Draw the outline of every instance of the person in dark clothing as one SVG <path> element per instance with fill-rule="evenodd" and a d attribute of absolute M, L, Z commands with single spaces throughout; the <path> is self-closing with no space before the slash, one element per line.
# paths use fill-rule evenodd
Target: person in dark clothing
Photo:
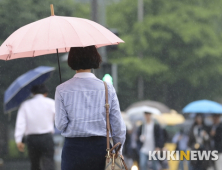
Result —
<path fill-rule="evenodd" d="M 216 161 L 215 162 L 215 166 L 216 170 L 222 170 L 222 123 L 220 121 L 220 115 L 216 114 L 215 113 L 212 117 L 213 121 L 213 127 L 212 125 L 210 134 L 212 138 L 213 148 L 213 150 L 217 150 L 218 152 L 219 159 Z"/>
<path fill-rule="evenodd" d="M 205 125 L 202 114 L 197 114 L 195 118 L 195 120 L 191 128 L 189 136 L 188 146 L 191 150 L 195 150 L 199 151 L 208 150 L 210 149 L 210 138 L 208 132 L 208 127 Z M 191 160 L 191 162 L 192 170 L 206 170 L 208 167 L 210 162 L 205 160 Z"/>
<path fill-rule="evenodd" d="M 159 124 L 154 123 L 154 122 L 151 117 L 151 113 L 147 112 L 144 113 L 146 122 L 139 127 L 137 135 L 137 143 L 138 149 L 140 153 L 140 160 L 139 162 L 140 166 L 140 170 L 146 170 L 147 168 L 149 153 L 149 151 L 160 151 L 163 147 L 165 142 L 163 132 Z M 157 162 L 156 160 L 152 160 L 152 169 L 155 170 L 157 169 Z"/>
<path fill-rule="evenodd" d="M 154 134 L 155 148 L 163 148 L 165 141 L 164 137 L 162 133 L 163 132 L 159 124 L 158 123 L 154 123 Z M 139 151 L 142 147 L 143 143 L 138 137 L 137 142 L 137 144 Z M 144 124 L 140 126 L 138 130 L 138 136 L 141 136 Z"/>

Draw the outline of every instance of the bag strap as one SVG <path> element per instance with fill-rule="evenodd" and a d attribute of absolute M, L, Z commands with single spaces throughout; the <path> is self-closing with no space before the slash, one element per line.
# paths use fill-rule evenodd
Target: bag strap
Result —
<path fill-rule="evenodd" d="M 110 154 L 115 148 L 116 152 L 116 155 L 118 155 L 118 153 L 121 147 L 121 143 L 119 142 L 116 144 L 110 149 L 109 138 L 109 133 L 110 131 L 112 135 L 112 130 L 110 125 L 109 116 L 109 110 L 108 95 L 108 89 L 107 84 L 104 80 L 105 92 L 105 100 L 106 116 L 106 127 L 107 131 L 106 129 L 107 133 L 107 158 L 110 158 Z M 121 155 L 121 159 L 123 164 L 125 168 L 125 170 L 129 170 L 128 169 L 122 156 Z"/>
<path fill-rule="evenodd" d="M 109 114 L 109 110 L 108 95 L 108 89 L 107 84 L 104 80 L 105 92 L 105 101 L 106 115 L 106 125 L 107 139 L 107 150 L 109 153 L 110 150 L 109 137 L 110 127 Z"/>
<path fill-rule="evenodd" d="M 108 155 L 111 154 L 114 149 L 115 149 L 115 152 L 118 156 L 118 153 L 121 147 L 121 143 L 119 142 L 116 144 L 110 149 L 110 143 L 109 132 L 110 132 L 112 136 L 112 131 L 109 118 L 109 110 L 108 95 L 108 89 L 107 84 L 104 80 L 105 92 L 105 100 L 106 116 L 106 124 L 107 140 L 107 147 L 106 151 L 108 152 Z"/>

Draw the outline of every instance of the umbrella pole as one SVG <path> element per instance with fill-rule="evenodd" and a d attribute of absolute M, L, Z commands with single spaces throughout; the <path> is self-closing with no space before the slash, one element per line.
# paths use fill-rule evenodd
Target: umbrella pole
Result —
<path fill-rule="evenodd" d="M 60 79 L 60 83 L 62 83 L 61 75 L 60 64 L 58 52 L 58 49 L 56 49 L 57 51 L 57 57 L 58 61 L 59 73 Z"/>

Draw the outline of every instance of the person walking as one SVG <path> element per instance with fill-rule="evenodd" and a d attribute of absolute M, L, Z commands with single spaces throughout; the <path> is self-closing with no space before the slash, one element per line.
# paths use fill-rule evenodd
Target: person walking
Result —
<path fill-rule="evenodd" d="M 218 151 L 218 155 L 219 159 L 216 161 L 215 162 L 215 166 L 216 170 L 222 170 L 222 123 L 220 121 L 220 116 L 219 114 L 215 114 L 212 116 L 213 122 L 213 127 L 212 125 L 210 134 L 212 138 L 213 146 L 213 150 L 217 150 Z"/>
<path fill-rule="evenodd" d="M 172 142 L 176 144 L 176 149 L 174 150 L 178 151 L 182 151 L 186 152 L 188 147 L 187 145 L 188 143 L 189 138 L 187 134 L 184 133 L 184 129 L 182 127 L 179 132 L 176 133 L 173 137 Z M 178 168 L 178 170 L 182 170 L 186 169 L 183 167 L 188 167 L 188 162 L 184 159 L 185 160 L 180 160 Z"/>
<path fill-rule="evenodd" d="M 54 145 L 52 135 L 54 131 L 54 122 L 55 108 L 55 104 L 54 100 L 47 97 L 46 98 L 48 91 L 45 85 L 37 85 L 30 88 L 33 95 L 33 98 L 23 102 L 18 111 L 15 130 L 15 139 L 19 151 L 24 152 L 25 145 L 22 140 L 25 134 L 27 143 L 28 153 L 31 163 L 31 170 L 54 170 L 54 158 L 53 160 L 54 152 Z"/>
<path fill-rule="evenodd" d="M 164 139 L 164 135 L 160 125 L 154 122 L 151 117 L 152 113 L 148 112 L 144 112 L 146 122 L 139 127 L 137 136 L 138 136 L 137 140 L 137 144 L 140 155 L 139 162 L 140 170 L 147 170 L 149 162 L 148 163 L 149 157 L 149 152 L 152 151 L 161 151 L 162 147 L 163 148 L 165 140 Z M 152 160 L 151 165 L 151 166 L 153 170 L 157 170 L 158 164 L 158 160 Z"/>
<path fill-rule="evenodd" d="M 195 120 L 191 128 L 189 136 L 188 146 L 191 150 L 202 151 L 206 150 L 206 151 L 210 149 L 210 137 L 208 133 L 208 128 L 205 124 L 202 114 L 197 114 L 195 118 Z M 197 159 L 198 160 L 191 160 L 191 164 L 192 170 L 205 170 L 210 166 L 210 162 L 205 160 L 201 160 Z"/>
<path fill-rule="evenodd" d="M 63 133 L 61 133 L 65 138 L 62 154 L 62 161 L 61 166 L 62 170 L 102 170 L 105 168 L 106 142 L 106 123 L 105 96 L 105 91 L 104 82 L 97 78 L 91 71 L 91 69 L 98 69 L 101 62 L 101 58 L 95 46 L 90 46 L 86 47 L 71 47 L 68 57 L 68 64 L 71 68 L 71 69 L 76 71 L 74 77 L 60 85 L 56 89 L 55 98 L 56 110 L 55 121 L 56 127 Z M 110 84 L 107 83 L 108 88 L 109 114 L 110 123 L 112 134 L 113 143 L 121 142 L 123 147 L 125 139 L 126 131 L 126 127 L 122 118 L 121 115 L 119 103 L 114 87 Z M 120 152 L 122 154 L 122 146 Z"/>

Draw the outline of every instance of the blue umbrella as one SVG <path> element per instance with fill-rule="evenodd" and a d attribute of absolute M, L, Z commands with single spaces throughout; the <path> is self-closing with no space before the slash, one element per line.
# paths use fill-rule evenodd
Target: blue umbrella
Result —
<path fill-rule="evenodd" d="M 186 106 L 183 108 L 182 112 L 185 113 L 197 113 L 212 114 L 210 113 L 222 114 L 222 105 L 216 102 L 208 100 L 197 100 L 199 101 L 195 101 L 190 103 Z"/>
<path fill-rule="evenodd" d="M 41 84 L 45 82 L 51 75 L 52 73 L 55 69 L 54 67 L 42 66 L 40 66 L 36 68 L 25 73 L 17 78 L 8 88 L 5 92 L 4 97 L 4 112 L 7 113 L 17 109 L 21 103 L 27 99 L 31 94 L 30 90 L 32 86 Z"/>

